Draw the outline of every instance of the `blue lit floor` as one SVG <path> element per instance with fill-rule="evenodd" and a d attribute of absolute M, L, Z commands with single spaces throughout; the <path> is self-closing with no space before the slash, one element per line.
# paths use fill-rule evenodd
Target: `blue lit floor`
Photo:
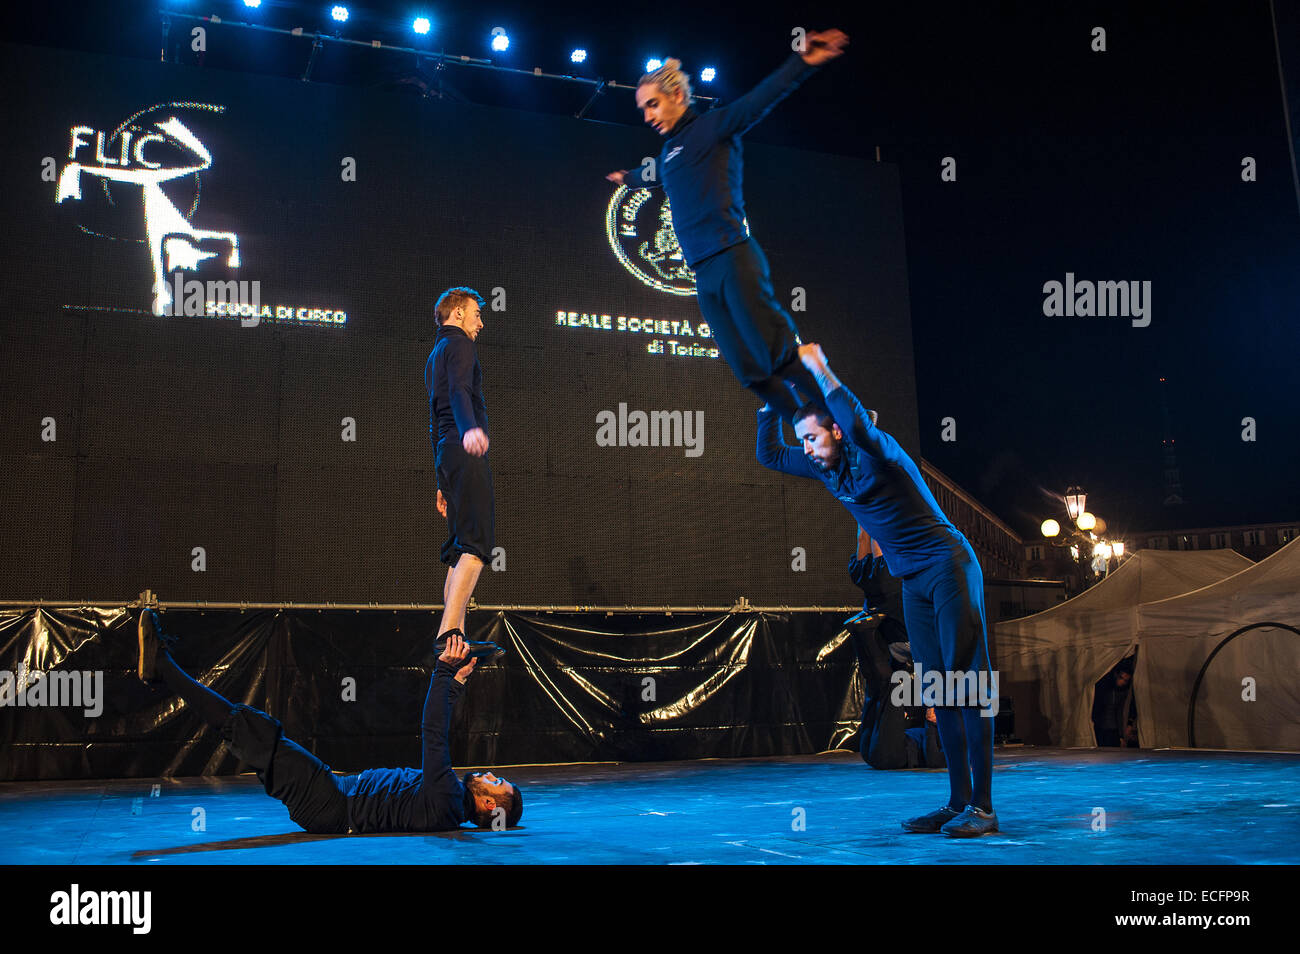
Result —
<path fill-rule="evenodd" d="M 946 802 L 947 782 L 944 770 L 874 771 L 851 753 L 767 759 L 514 768 L 502 772 L 526 790 L 523 827 L 498 833 L 474 830 L 426 835 L 310 836 L 295 828 L 281 805 L 264 794 L 254 778 L 0 784 L 0 864 L 561 864 L 869 864 L 873 863 L 1142 864 L 1300 863 L 1300 755 L 1118 750 L 1107 751 L 1006 748 L 997 750 L 994 796 L 1003 832 L 971 841 L 904 833 L 898 822 Z M 1105 830 L 1094 830 L 1095 808 L 1105 810 Z M 194 831 L 195 809 L 201 807 L 206 830 Z M 161 785 L 159 797 L 149 797 L 154 781 Z"/>

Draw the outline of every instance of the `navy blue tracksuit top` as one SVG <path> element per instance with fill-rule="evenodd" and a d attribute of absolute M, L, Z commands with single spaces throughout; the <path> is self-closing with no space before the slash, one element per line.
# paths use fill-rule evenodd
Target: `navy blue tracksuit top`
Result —
<path fill-rule="evenodd" d="M 818 68 L 806 65 L 797 53 L 748 93 L 730 104 L 699 115 L 690 107 L 669 132 L 657 162 L 654 177 L 647 177 L 643 165 L 628 171 L 624 183 L 629 189 L 665 187 L 672 211 L 673 228 L 688 265 L 693 269 L 704 259 L 747 239 L 743 193 L 743 149 L 740 137 Z"/>
<path fill-rule="evenodd" d="M 965 538 L 942 512 L 914 462 L 892 436 L 875 426 L 853 393 L 843 386 L 826 395 L 826 404 L 844 436 L 837 466 L 823 473 L 799 448 L 786 445 L 780 433 L 780 416 L 774 411 L 759 409 L 756 457 L 763 466 L 797 476 L 821 480 L 879 545 L 891 575 L 905 577 L 959 552 L 964 556 Z"/>

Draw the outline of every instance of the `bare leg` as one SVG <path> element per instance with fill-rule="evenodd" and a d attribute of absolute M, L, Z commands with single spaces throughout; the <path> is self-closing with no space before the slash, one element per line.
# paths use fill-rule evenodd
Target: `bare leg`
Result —
<path fill-rule="evenodd" d="M 465 619 L 465 612 L 483 565 L 483 561 L 479 557 L 463 552 L 449 575 L 447 583 L 444 610 L 439 626 L 439 635 L 451 629 L 463 630 Z"/>

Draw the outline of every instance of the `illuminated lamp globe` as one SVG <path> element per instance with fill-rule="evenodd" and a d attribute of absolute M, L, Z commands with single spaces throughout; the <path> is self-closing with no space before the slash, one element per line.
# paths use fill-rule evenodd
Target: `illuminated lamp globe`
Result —
<path fill-rule="evenodd" d="M 1078 519 L 1077 524 L 1081 530 L 1090 531 L 1096 526 L 1097 520 L 1093 514 L 1085 511 L 1081 513 Z"/>
<path fill-rule="evenodd" d="M 1055 520 L 1050 518 L 1042 522 L 1040 529 L 1044 537 L 1053 537 L 1059 534 L 1060 530 L 1060 524 Z"/>

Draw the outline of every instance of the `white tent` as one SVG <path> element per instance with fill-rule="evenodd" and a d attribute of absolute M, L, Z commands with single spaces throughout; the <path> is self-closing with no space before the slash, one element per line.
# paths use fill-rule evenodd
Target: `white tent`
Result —
<path fill-rule="evenodd" d="M 1143 605 L 1138 612 L 1139 649 L 1134 681 L 1138 712 L 1139 742 L 1144 747 L 1189 746 L 1187 718 L 1197 676 L 1208 658 L 1223 644 L 1205 673 L 1196 697 L 1194 741 L 1198 747 L 1300 751 L 1300 632 L 1300 543 L 1298 539 L 1265 559 L 1221 581 L 1179 596 Z M 1283 624 L 1262 628 L 1261 623 Z"/>
<path fill-rule="evenodd" d="M 1096 743 L 1091 714 L 1095 683 L 1133 650 L 1138 636 L 1138 605 L 1196 590 L 1254 565 L 1251 560 L 1231 550 L 1187 551 L 1140 550 L 1095 586 L 1064 603 L 1029 617 L 997 623 L 994 628 L 994 667 L 1000 674 L 999 694 L 1013 699 L 1016 734 L 1030 743 L 1093 747 Z M 1139 726 L 1148 717 L 1141 694 L 1137 696 Z"/>

